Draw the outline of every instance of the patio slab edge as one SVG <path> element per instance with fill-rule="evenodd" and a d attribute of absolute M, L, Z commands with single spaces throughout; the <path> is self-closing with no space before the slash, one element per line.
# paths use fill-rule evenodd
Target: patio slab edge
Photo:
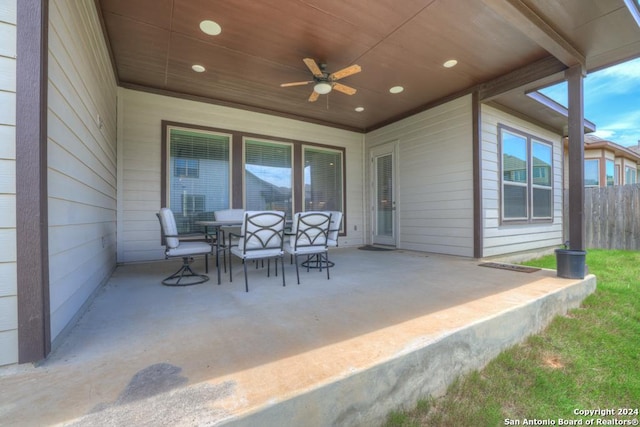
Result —
<path fill-rule="evenodd" d="M 267 404 L 243 414 L 236 415 L 220 421 L 219 425 L 238 427 L 259 425 L 263 427 L 289 425 L 342 426 L 368 426 L 382 424 L 389 412 L 402 408 L 411 408 L 422 398 L 429 396 L 437 397 L 443 395 L 450 384 L 461 375 L 482 368 L 502 351 L 543 330 L 555 316 L 565 314 L 571 309 L 579 307 L 582 301 L 596 289 L 596 278 L 592 274 L 583 279 L 541 296 L 528 302 L 487 317 L 461 328 L 449 331 L 434 339 L 426 340 L 420 345 L 412 344 L 411 348 L 373 366 L 357 371 L 291 397 Z"/>

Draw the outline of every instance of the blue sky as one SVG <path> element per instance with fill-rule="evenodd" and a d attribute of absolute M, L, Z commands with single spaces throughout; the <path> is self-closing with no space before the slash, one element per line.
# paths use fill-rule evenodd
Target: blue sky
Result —
<path fill-rule="evenodd" d="M 584 81 L 585 118 L 596 124 L 596 130 L 595 135 L 623 146 L 637 145 L 640 138 L 640 58 L 638 58 L 621 64 L 589 74 Z M 565 82 L 540 91 L 565 106 L 567 105 L 567 87 Z"/>

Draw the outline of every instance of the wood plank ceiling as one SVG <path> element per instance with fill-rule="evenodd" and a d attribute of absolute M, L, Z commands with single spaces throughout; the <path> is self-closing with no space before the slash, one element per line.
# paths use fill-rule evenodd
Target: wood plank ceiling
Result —
<path fill-rule="evenodd" d="M 471 90 L 533 64 L 552 64 L 548 74 L 582 61 L 588 70 L 640 55 L 640 31 L 622 0 L 568 0 L 561 2 L 541 0 L 131 0 L 95 0 L 100 11 L 120 86 L 181 96 L 358 131 L 368 131 L 407 116 L 443 99 Z M 330 73 L 356 63 L 363 67 L 361 72 L 345 78 L 340 82 L 357 89 L 357 93 L 349 96 L 335 90 L 313 102 L 307 101 L 314 85 L 280 87 L 280 83 L 311 80 L 311 73 L 302 61 L 308 57 L 326 65 Z M 212 20 L 220 24 L 222 31 L 217 37 L 205 34 L 198 27 L 202 20 Z M 446 69 L 443 65 L 450 58 L 459 61 L 455 67 Z M 404 91 L 395 95 L 389 92 L 392 86 L 403 86 Z M 200 73 L 192 71 L 193 64 L 202 65 L 207 70 Z"/>

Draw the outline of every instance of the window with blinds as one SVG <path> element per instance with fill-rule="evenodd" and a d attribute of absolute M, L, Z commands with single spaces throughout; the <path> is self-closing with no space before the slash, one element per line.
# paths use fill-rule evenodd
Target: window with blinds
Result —
<path fill-rule="evenodd" d="M 506 131 L 502 133 L 502 166 L 503 188 L 502 201 L 503 199 L 503 219 L 527 219 L 528 215 L 528 205 L 527 201 L 528 185 L 528 160 L 527 139 L 519 135 Z"/>
<path fill-rule="evenodd" d="M 552 218 L 553 213 L 552 202 L 553 204 L 552 191 L 552 146 L 541 141 L 531 140 L 531 153 L 532 176 L 531 182 L 532 188 L 532 219 L 543 219 Z"/>
<path fill-rule="evenodd" d="M 502 221 L 524 221 L 553 220 L 553 171 L 552 167 L 553 155 L 553 149 L 552 144 L 539 140 L 530 135 L 499 126 L 500 149 L 502 157 L 501 162 L 502 194 Z"/>
<path fill-rule="evenodd" d="M 162 189 L 161 203 L 173 210 L 181 234 L 204 230 L 195 223 L 201 220 L 214 220 L 214 211 L 231 208 L 241 208 L 247 210 L 283 210 L 289 220 L 297 210 L 335 210 L 343 212 L 343 227 L 347 220 L 345 209 L 346 179 L 345 175 L 346 151 L 344 147 L 323 145 L 293 140 L 279 141 L 270 137 L 217 128 L 205 128 L 184 123 L 162 121 L 162 134 L 167 136 L 162 141 L 163 150 Z"/>
<path fill-rule="evenodd" d="M 244 144 L 244 180 L 245 210 L 276 210 L 285 212 L 287 218 L 291 219 L 293 214 L 292 173 L 292 145 L 282 143 L 245 139 Z"/>
<path fill-rule="evenodd" d="M 214 210 L 226 209 L 230 207 L 230 136 L 203 131 L 174 128 L 169 128 L 168 182 L 168 204 L 175 216 L 179 233 L 187 233 L 202 230 L 194 223 L 199 220 L 212 220 Z"/>
<path fill-rule="evenodd" d="M 336 211 L 343 211 L 343 180 L 342 173 L 343 169 L 342 156 L 342 152 L 326 149 L 307 147 L 303 148 L 304 178 L 304 186 L 303 205 L 305 211 L 321 210 Z"/>

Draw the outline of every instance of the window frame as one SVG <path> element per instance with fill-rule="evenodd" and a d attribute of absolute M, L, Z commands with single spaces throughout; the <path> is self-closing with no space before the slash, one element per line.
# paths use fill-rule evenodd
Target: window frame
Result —
<path fill-rule="evenodd" d="M 555 193 L 554 144 L 549 141 L 534 135 L 512 127 L 502 124 L 498 124 L 498 133 L 497 138 L 498 148 L 499 176 L 498 180 L 499 184 L 499 215 L 500 225 L 536 224 L 545 223 L 553 223 L 555 218 L 554 197 Z M 504 153 L 503 136 L 505 132 L 512 134 L 525 140 L 527 161 L 526 170 L 527 170 L 526 183 L 522 183 L 514 181 L 505 181 L 504 176 Z M 534 178 L 533 151 L 534 143 L 542 144 L 549 147 L 551 156 L 550 182 L 549 186 L 534 183 Z M 526 188 L 526 204 L 525 208 L 526 216 L 514 218 L 506 218 L 504 205 L 505 199 L 504 192 L 505 184 L 509 186 L 522 187 Z M 549 191 L 551 212 L 551 216 L 547 217 L 538 217 L 534 216 L 534 190 L 541 190 Z"/>
<path fill-rule="evenodd" d="M 199 132 L 212 135 L 226 137 L 228 138 L 229 148 L 229 206 L 233 204 L 233 153 L 232 134 L 222 130 L 205 127 L 165 121 L 162 121 L 162 142 L 161 171 L 161 207 L 167 207 L 171 206 L 171 186 L 169 180 L 175 178 L 180 178 L 182 177 L 171 173 L 171 143 L 170 145 L 171 130 L 180 130 L 190 132 Z"/>
<path fill-rule="evenodd" d="M 342 209 L 343 215 L 341 236 L 345 236 L 347 232 L 347 172 L 346 168 L 347 162 L 346 147 L 321 143 L 312 142 L 242 131 L 225 129 L 166 120 L 161 120 L 161 206 L 168 206 L 170 186 L 169 181 L 170 176 L 169 145 L 170 128 L 177 128 L 189 131 L 202 131 L 230 137 L 229 155 L 230 159 L 229 200 L 230 208 L 243 209 L 245 205 L 244 194 L 244 139 L 259 140 L 266 142 L 287 143 L 293 146 L 292 169 L 293 183 L 292 196 L 293 212 L 300 212 L 304 210 L 303 197 L 303 147 L 307 146 L 320 149 L 334 150 L 341 153 L 342 165 Z"/>
<path fill-rule="evenodd" d="M 608 186 L 613 186 L 617 185 L 615 175 L 615 161 L 612 159 L 607 158 L 606 160 L 605 158 L 605 186 L 610 187 Z M 611 173 L 613 174 L 609 175 L 609 171 L 613 172 Z M 609 177 L 611 177 L 611 181 L 609 181 Z"/>
<path fill-rule="evenodd" d="M 584 161 L 585 175 L 584 179 L 585 183 L 585 187 L 590 188 L 596 188 L 601 186 L 601 165 L 600 158 L 585 158 Z M 588 184 L 586 183 L 587 179 L 586 175 L 587 169 L 587 163 L 589 162 L 595 162 L 596 164 L 596 184 Z"/>
<path fill-rule="evenodd" d="M 627 185 L 632 185 L 637 183 L 637 168 L 635 168 L 631 166 L 625 165 L 625 176 L 624 174 L 625 179 L 624 184 Z M 631 171 L 633 178 L 632 182 L 628 182 L 632 180 L 628 180 Z"/>
<path fill-rule="evenodd" d="M 247 142 L 253 142 L 266 144 L 268 145 L 289 147 L 291 162 L 291 180 L 290 184 L 291 190 L 291 217 L 295 212 L 296 200 L 296 196 L 294 188 L 295 186 L 295 173 L 294 150 L 293 144 L 291 142 L 276 140 L 259 138 L 248 136 L 243 136 L 242 141 L 242 172 L 243 178 L 242 195 L 243 205 L 246 210 L 247 202 L 247 180 L 246 176 L 247 172 L 246 167 L 246 160 Z M 292 219 L 287 215 L 288 220 Z"/>
<path fill-rule="evenodd" d="M 306 150 L 309 149 L 317 151 L 323 151 L 329 153 L 334 153 L 339 154 L 341 164 L 335 167 L 340 169 L 341 189 L 341 198 L 340 202 L 342 206 L 340 209 L 328 209 L 331 210 L 337 210 L 344 211 L 345 196 L 344 194 L 345 188 L 344 183 L 345 185 L 344 169 L 345 171 L 344 151 L 338 149 L 325 147 L 320 147 L 307 144 L 302 145 L 302 159 L 301 163 L 302 167 L 302 188 L 303 186 L 301 205 L 303 211 L 306 211 L 306 192 L 305 188 L 306 182 L 305 178 L 306 154 Z"/>

